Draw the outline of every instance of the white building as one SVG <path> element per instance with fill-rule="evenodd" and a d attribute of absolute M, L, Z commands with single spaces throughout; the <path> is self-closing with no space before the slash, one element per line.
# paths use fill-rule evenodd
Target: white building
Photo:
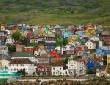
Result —
<path fill-rule="evenodd" d="M 59 65 L 55 65 L 51 67 L 51 72 L 52 76 L 76 76 L 85 75 L 86 73 L 86 67 L 84 61 L 81 61 L 69 60 L 66 66 L 61 65 L 63 64 Z"/>
<path fill-rule="evenodd" d="M 10 37 L 9 36 L 6 40 L 5 44 L 13 44 L 14 43 L 14 39 L 13 39 Z"/>
<path fill-rule="evenodd" d="M 99 47 L 103 47 L 103 41 L 99 41 Z"/>
<path fill-rule="evenodd" d="M 35 72 L 36 71 L 35 68 L 34 64 L 28 59 L 24 58 L 19 59 L 21 58 L 17 59 L 12 59 L 9 64 L 8 68 L 10 72 L 15 72 L 25 69 L 25 72 L 29 74 L 27 75 L 32 75 L 34 71 Z"/>
<path fill-rule="evenodd" d="M 9 63 L 9 61 L 4 59 L 1 59 L 0 62 L 0 66 L 3 67 L 8 67 Z"/>
<path fill-rule="evenodd" d="M 43 55 L 47 55 L 47 53 L 45 49 L 37 49 L 39 50 L 35 50 L 34 53 L 35 56 L 40 56 L 38 55 L 42 56 Z"/>
<path fill-rule="evenodd" d="M 2 30 L 0 31 L 5 31 L 5 26 L 3 25 L 1 25 L 0 29 Z"/>
<path fill-rule="evenodd" d="M 0 46 L 0 54 L 8 55 L 8 47 L 6 46 Z"/>
<path fill-rule="evenodd" d="M 67 65 L 68 69 L 69 76 L 74 76 L 77 75 L 75 76 L 84 75 L 86 72 L 86 67 L 84 61 L 81 61 L 69 60 Z"/>
<path fill-rule="evenodd" d="M 52 66 L 51 70 L 52 76 L 64 76 L 68 75 L 68 69 L 63 69 L 63 66 L 59 66 L 61 65 L 57 66 Z"/>
<path fill-rule="evenodd" d="M 85 44 L 86 47 L 87 45 L 88 49 L 96 49 L 96 43 L 95 43 L 91 41 L 87 41 Z"/>
<path fill-rule="evenodd" d="M 99 37 L 94 36 L 90 38 L 90 40 L 97 41 L 99 41 Z"/>

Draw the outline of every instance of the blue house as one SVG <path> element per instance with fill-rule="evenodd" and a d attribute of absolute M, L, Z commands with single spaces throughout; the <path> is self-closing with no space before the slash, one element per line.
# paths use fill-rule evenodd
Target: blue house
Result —
<path fill-rule="evenodd" d="M 104 52 L 101 48 L 97 48 L 96 50 L 96 54 L 99 56 L 104 56 L 105 53 Z"/>
<path fill-rule="evenodd" d="M 86 64 L 87 68 L 89 69 L 93 69 L 95 66 L 95 61 L 91 60 L 93 59 L 88 59 L 87 63 Z"/>
<path fill-rule="evenodd" d="M 110 54 L 110 48 L 108 47 L 103 47 L 105 46 L 98 48 L 96 50 L 96 54 L 100 56 L 107 56 L 105 55 Z"/>
<path fill-rule="evenodd" d="M 74 33 L 77 35 L 82 36 L 84 35 L 84 32 L 82 31 L 78 31 Z"/>
<path fill-rule="evenodd" d="M 62 33 L 63 38 L 67 38 L 72 35 L 72 32 L 67 31 Z"/>

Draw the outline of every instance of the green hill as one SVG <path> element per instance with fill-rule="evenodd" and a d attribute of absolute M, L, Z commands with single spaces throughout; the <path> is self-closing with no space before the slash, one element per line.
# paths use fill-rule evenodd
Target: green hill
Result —
<path fill-rule="evenodd" d="M 95 23 L 108 24 L 110 23 L 110 0 L 0 0 L 0 22 L 3 23 L 22 23 L 39 24 L 58 24 L 56 23 L 65 24 L 79 24 L 91 22 Z"/>

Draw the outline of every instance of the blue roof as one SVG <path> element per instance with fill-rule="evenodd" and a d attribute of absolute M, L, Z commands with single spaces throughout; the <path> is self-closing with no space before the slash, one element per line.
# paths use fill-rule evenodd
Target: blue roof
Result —
<path fill-rule="evenodd" d="M 66 38 L 72 35 L 72 33 L 70 32 L 63 32 L 62 34 L 64 38 Z"/>
<path fill-rule="evenodd" d="M 95 67 L 95 61 L 94 61 L 90 59 L 89 58 L 86 65 L 88 69 L 91 69 Z"/>
<path fill-rule="evenodd" d="M 101 47 L 96 49 L 96 54 L 102 56 L 109 54 L 110 54 L 110 48 L 106 47 Z"/>
<path fill-rule="evenodd" d="M 78 31 L 74 33 L 78 35 L 80 36 L 83 36 L 84 34 L 84 32 L 82 31 Z"/>

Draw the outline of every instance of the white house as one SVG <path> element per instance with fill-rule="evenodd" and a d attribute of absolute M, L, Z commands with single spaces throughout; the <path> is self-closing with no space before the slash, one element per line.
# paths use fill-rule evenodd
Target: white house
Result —
<path fill-rule="evenodd" d="M 96 49 L 96 43 L 95 43 L 91 41 L 87 41 L 85 44 L 86 47 L 87 45 L 88 49 Z"/>
<path fill-rule="evenodd" d="M 13 44 L 14 43 L 14 39 L 13 39 L 10 37 L 9 36 L 6 40 L 5 44 Z"/>
<path fill-rule="evenodd" d="M 64 48 L 64 50 L 72 50 L 73 49 L 74 51 L 74 46 L 70 45 L 66 45 Z"/>
<path fill-rule="evenodd" d="M 5 26 L 3 25 L 1 25 L 0 29 L 2 30 L 0 31 L 5 31 Z"/>
<path fill-rule="evenodd" d="M 59 65 L 60 66 L 52 66 L 51 69 L 52 76 L 67 76 L 68 74 L 68 69 L 64 69 L 63 66 Z"/>
<path fill-rule="evenodd" d="M 63 54 L 63 52 L 64 48 L 60 46 L 59 46 L 54 49 L 58 51 L 56 52 Z"/>
<path fill-rule="evenodd" d="M 90 38 L 90 40 L 97 41 L 99 41 L 99 37 L 94 36 Z"/>
<path fill-rule="evenodd" d="M 99 41 L 99 47 L 103 47 L 103 41 Z"/>
<path fill-rule="evenodd" d="M 6 46 L 0 46 L 0 54 L 8 55 L 8 47 Z"/>
<path fill-rule="evenodd" d="M 8 67 L 9 63 L 9 61 L 4 59 L 1 59 L 0 62 L 1 67 Z"/>
<path fill-rule="evenodd" d="M 66 52 L 66 54 L 74 54 L 74 48 L 76 48 L 72 45 L 67 45 L 63 48 L 63 52 Z"/>
<path fill-rule="evenodd" d="M 74 76 L 77 75 L 75 76 L 84 75 L 86 72 L 86 67 L 84 63 L 84 61 L 81 61 L 69 60 L 67 65 L 68 69 L 69 76 Z"/>
<path fill-rule="evenodd" d="M 28 59 L 24 58 L 19 59 L 21 58 L 17 59 L 14 59 L 10 60 L 10 62 L 8 68 L 10 72 L 17 72 L 17 71 L 25 69 L 25 72 L 29 74 L 27 75 L 32 75 L 34 71 L 35 72 L 36 71 L 35 68 L 34 64 L 27 58 Z"/>
<path fill-rule="evenodd" d="M 47 53 L 45 49 L 37 49 L 39 50 L 35 50 L 34 53 L 35 56 L 40 56 L 38 55 L 42 56 L 43 55 L 47 55 Z"/>

